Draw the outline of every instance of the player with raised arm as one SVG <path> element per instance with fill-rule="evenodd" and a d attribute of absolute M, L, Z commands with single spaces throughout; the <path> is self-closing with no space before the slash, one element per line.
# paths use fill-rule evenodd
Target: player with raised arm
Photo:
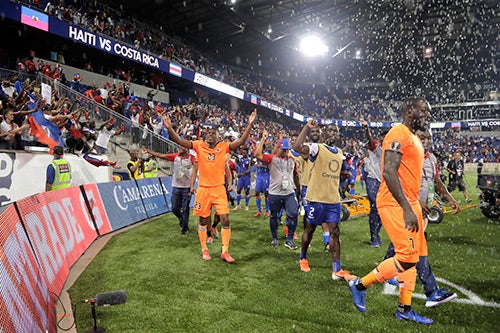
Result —
<path fill-rule="evenodd" d="M 225 183 L 226 159 L 226 154 L 230 151 L 234 151 L 239 147 L 245 143 L 248 138 L 257 115 L 256 108 L 252 113 L 249 118 L 248 124 L 243 133 L 238 139 L 232 142 L 219 141 L 217 133 L 217 125 L 205 126 L 205 139 L 192 141 L 181 138 L 172 128 L 171 120 L 167 115 L 163 119 L 163 124 L 168 131 L 169 135 L 172 140 L 180 145 L 193 150 L 197 153 L 198 165 L 199 183 L 194 203 L 194 215 L 199 217 L 198 233 L 202 251 L 202 260 L 211 260 L 207 245 L 207 229 L 211 216 L 211 208 L 214 207 L 216 212 L 220 217 L 221 226 L 222 252 L 220 258 L 226 262 L 231 263 L 235 261 L 228 253 L 231 231 L 229 220 L 229 211 Z"/>

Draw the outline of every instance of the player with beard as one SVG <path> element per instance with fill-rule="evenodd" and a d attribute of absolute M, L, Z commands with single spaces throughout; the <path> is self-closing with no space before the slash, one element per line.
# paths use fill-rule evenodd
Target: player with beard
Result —
<path fill-rule="evenodd" d="M 301 184 L 301 203 L 304 209 L 304 211 L 307 210 L 307 201 L 305 198 L 307 190 L 309 180 L 310 176 L 310 170 L 311 164 L 309 161 L 309 157 L 307 153 L 302 153 L 302 147 L 300 147 L 301 150 L 297 151 L 292 148 L 289 153 L 295 160 L 297 164 L 297 167 Z M 320 127 L 315 127 L 310 130 L 308 136 L 311 143 L 319 143 L 322 139 L 322 133 Z M 329 251 L 329 244 L 330 234 L 327 223 L 322 223 L 323 236 L 323 240 L 325 251 Z M 298 137 L 297 133 L 296 135 L 291 135 L 291 141 L 292 147 L 294 147 Z M 307 215 L 303 214 L 303 228 L 305 231 L 307 224 Z"/>
<path fill-rule="evenodd" d="M 361 312 L 366 312 L 365 295 L 366 289 L 377 283 L 381 283 L 390 279 L 397 275 L 400 288 L 399 304 L 396 313 L 397 320 L 409 320 L 424 324 L 431 324 L 433 320 L 425 317 L 412 310 L 411 304 L 416 278 L 416 266 L 420 256 L 427 256 L 427 246 L 423 228 L 422 209 L 419 200 L 419 192 L 421 183 L 424 158 L 424 149 L 420 139 L 416 136 L 417 131 L 426 131 L 429 127 L 429 121 L 431 117 L 431 107 L 425 99 L 420 97 L 410 97 L 403 101 L 402 110 L 403 122 L 393 127 L 387 134 L 383 142 L 382 180 L 377 197 L 377 208 L 384 227 L 395 248 L 395 256 L 385 260 L 369 273 L 362 277 L 348 282 L 355 307 Z"/>
<path fill-rule="evenodd" d="M 437 165 L 438 163 L 436 156 L 431 152 L 432 146 L 432 136 L 430 130 L 424 132 L 418 131 L 417 133 L 423 144 L 425 156 L 423 166 L 423 175 L 419 193 L 419 200 L 422 207 L 423 217 L 423 229 L 426 229 L 428 222 L 427 216 L 432 212 L 430 208 L 433 205 L 435 194 L 446 200 L 454 210 L 455 215 L 460 211 L 460 206 L 448 191 L 445 185 L 440 179 Z M 417 275 L 423 287 L 426 298 L 425 307 L 433 307 L 451 300 L 457 297 L 457 293 L 448 292 L 446 288 L 439 288 L 437 281 L 431 267 L 427 256 L 420 256 L 419 261 L 416 265 Z M 393 243 L 391 243 L 388 248 L 385 259 L 395 256 Z M 393 278 L 387 282 L 395 286 L 399 285 L 397 278 Z M 425 231 L 423 235 L 427 236 Z"/>
<path fill-rule="evenodd" d="M 305 197 L 308 203 L 306 211 L 307 223 L 302 238 L 302 246 L 299 264 L 302 271 L 306 272 L 310 271 L 307 255 L 308 248 L 317 225 L 327 224 L 329 235 L 329 247 L 332 257 L 332 279 L 337 280 L 341 279 L 346 280 L 354 278 L 348 271 L 342 269 L 340 258 L 341 247 L 340 242 L 340 218 L 341 208 L 339 188 L 340 181 L 344 173 L 350 178 L 350 173 L 346 174 L 345 157 L 340 149 L 334 145 L 339 136 L 339 129 L 337 125 L 331 123 L 326 127 L 324 143 L 312 143 L 304 145 L 304 139 L 309 132 L 317 130 L 318 126 L 317 121 L 309 120 L 303 128 L 293 148 L 308 157 L 309 171 L 309 178 L 307 191 Z"/>

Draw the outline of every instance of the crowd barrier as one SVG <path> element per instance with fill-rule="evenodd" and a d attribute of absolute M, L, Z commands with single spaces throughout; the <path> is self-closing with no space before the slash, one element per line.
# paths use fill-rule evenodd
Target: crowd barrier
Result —
<path fill-rule="evenodd" d="M 171 176 L 145 179 L 75 186 L 65 189 L 40 193 L 17 201 L 7 206 L 0 216 L 0 332 L 57 332 L 56 313 L 56 302 L 72 266 L 94 241 L 101 236 L 146 219 L 171 211 Z"/>
<path fill-rule="evenodd" d="M 54 156 L 47 153 L 48 148 L 39 148 L 47 150 L 45 151 L 34 152 L 7 150 L 0 150 L 0 206 L 5 206 L 29 196 L 45 191 L 46 181 L 46 168 L 53 160 Z M 112 173 L 114 169 L 105 166 L 99 167 L 94 166 L 81 157 L 73 154 L 64 154 L 64 159 L 72 166 L 72 179 L 71 184 L 75 186 L 85 184 L 104 183 L 112 181 Z M 106 155 L 92 155 L 99 159 L 106 159 Z M 25 149 L 32 148 L 37 148 L 39 147 L 28 147 Z"/>

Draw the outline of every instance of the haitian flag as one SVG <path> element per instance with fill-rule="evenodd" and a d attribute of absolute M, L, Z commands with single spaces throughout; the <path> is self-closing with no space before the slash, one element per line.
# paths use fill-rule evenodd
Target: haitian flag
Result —
<path fill-rule="evenodd" d="M 63 147 L 65 146 L 61 136 L 61 130 L 54 123 L 47 119 L 45 117 L 41 109 L 40 109 L 35 112 L 31 114 L 28 118 L 31 128 L 30 135 L 37 137 L 38 141 L 50 147 L 52 152 L 53 147 L 59 145 Z"/>
<path fill-rule="evenodd" d="M 55 124 L 46 118 L 42 110 L 40 108 L 35 112 L 28 116 L 28 120 L 30 124 L 31 130 L 30 135 L 37 137 L 38 141 L 45 144 L 50 147 L 50 154 L 52 152 L 53 147 L 59 145 L 63 148 L 65 146 L 62 137 L 60 128 Z M 29 97 L 28 110 L 32 110 L 39 107 L 37 100 L 31 93 L 27 93 L 28 97 Z M 47 91 L 47 85 L 42 83 L 42 95 L 46 94 L 48 93 L 50 97 L 50 90 Z M 22 90 L 22 83 L 18 88 Z"/>
<path fill-rule="evenodd" d="M 252 94 L 250 94 L 250 102 L 253 104 L 258 104 L 257 96 L 256 96 Z"/>
<path fill-rule="evenodd" d="M 30 134 L 31 136 L 35 136 L 38 140 L 40 142 L 50 147 L 50 151 L 52 151 L 55 146 L 59 145 L 59 142 L 56 141 L 49 137 L 45 131 L 36 121 L 33 116 L 29 116 L 28 121 L 30 125 Z"/>
<path fill-rule="evenodd" d="M 88 154 L 84 154 L 83 158 L 88 162 L 93 165 L 97 167 L 102 166 L 112 166 L 112 167 L 116 166 L 116 162 L 111 162 L 106 160 L 98 159 L 94 157 L 89 156 Z"/>
<path fill-rule="evenodd" d="M 49 28 L 48 15 L 45 14 L 26 7 L 25 6 L 21 6 L 21 23 L 40 29 L 48 32 Z"/>

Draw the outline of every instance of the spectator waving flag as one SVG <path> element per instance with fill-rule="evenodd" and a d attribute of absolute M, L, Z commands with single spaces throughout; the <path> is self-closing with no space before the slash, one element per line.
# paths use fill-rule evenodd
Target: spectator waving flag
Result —
<path fill-rule="evenodd" d="M 45 117 L 41 109 L 31 114 L 28 118 L 31 128 L 30 135 L 37 137 L 38 141 L 49 146 L 52 150 L 54 146 L 60 145 L 60 146 L 64 147 L 64 142 L 61 136 L 61 130 L 54 123 L 47 119 Z"/>
<path fill-rule="evenodd" d="M 61 131 L 58 126 L 46 118 L 42 110 L 39 108 L 36 112 L 32 113 L 28 118 L 31 130 L 30 135 L 37 137 L 38 141 L 50 147 L 50 152 L 52 152 L 53 147 L 59 145 L 63 147 L 65 146 L 61 135 Z M 32 110 L 38 108 L 37 99 L 30 93 L 28 93 L 29 101 L 28 106 L 28 110 Z M 42 94 L 45 100 L 50 100 L 51 91 L 50 86 L 42 83 Z M 22 90 L 22 83 L 19 88 Z"/>

